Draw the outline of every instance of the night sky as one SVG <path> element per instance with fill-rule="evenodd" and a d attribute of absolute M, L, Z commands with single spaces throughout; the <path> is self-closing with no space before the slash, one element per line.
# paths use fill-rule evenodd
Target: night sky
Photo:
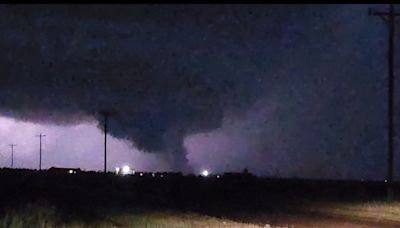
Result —
<path fill-rule="evenodd" d="M 153 171 L 178 171 L 198 173 L 204 168 L 214 173 L 247 169 L 254 174 L 281 177 L 384 179 L 386 175 L 387 143 L 387 26 L 379 17 L 368 16 L 368 5 L 151 5 L 64 6 L 60 5 L 11 6 L 0 5 L 0 166 L 10 166 L 10 143 L 15 143 L 15 167 L 37 169 L 39 144 L 36 134 L 41 132 L 47 135 L 43 140 L 43 168 L 54 166 L 79 167 L 86 170 L 101 170 L 103 165 L 102 110 L 112 110 L 109 122 L 109 170 L 126 163 L 138 170 Z M 396 96 L 400 97 L 399 68 L 399 47 L 396 52 Z M 400 177 L 400 154 L 395 150 L 396 177 Z M 386 5 L 374 5 L 373 8 L 386 10 Z M 396 117 L 399 112 L 399 99 L 396 98 Z"/>

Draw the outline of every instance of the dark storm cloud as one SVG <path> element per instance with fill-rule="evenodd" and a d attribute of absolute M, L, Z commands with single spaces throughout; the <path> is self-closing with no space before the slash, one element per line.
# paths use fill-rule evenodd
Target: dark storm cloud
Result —
<path fill-rule="evenodd" d="M 107 108 L 115 112 L 110 122 L 111 134 L 133 140 L 137 146 L 149 151 L 166 151 L 176 155 L 179 167 L 185 158 L 182 149 L 182 139 L 184 135 L 219 127 L 225 107 L 244 107 L 249 104 L 258 92 L 257 83 L 251 69 L 240 69 L 235 66 L 247 61 L 245 54 L 236 57 L 238 48 L 244 44 L 254 26 L 248 27 L 253 22 L 248 20 L 243 22 L 237 12 L 243 13 L 239 8 L 221 7 L 208 11 L 206 7 L 177 7 L 123 6 L 69 7 L 55 6 L 2 6 L 0 27 L 3 33 L 0 42 L 2 68 L 1 97 L 1 112 L 5 115 L 32 121 L 52 121 L 58 123 L 75 123 L 92 116 L 101 120 L 98 112 Z"/>
<path fill-rule="evenodd" d="M 94 118 L 102 122 L 99 111 L 106 109 L 114 111 L 110 124 L 111 135 L 133 141 L 138 147 L 151 152 L 158 152 L 179 169 L 185 169 L 186 161 L 183 138 L 197 133 L 212 132 L 239 139 L 229 141 L 228 150 L 240 150 L 240 156 L 233 161 L 233 167 L 241 169 L 243 163 L 251 164 L 250 150 L 259 151 L 258 158 L 268 159 L 270 169 L 259 169 L 256 173 L 273 174 L 276 167 L 285 170 L 284 175 L 303 172 L 307 176 L 317 173 L 327 176 L 357 177 L 364 172 L 370 177 L 380 176 L 384 164 L 385 73 L 384 54 L 386 30 L 380 21 L 367 16 L 367 6 L 344 5 L 336 6 L 277 6 L 273 5 L 255 6 L 201 6 L 197 5 L 183 6 L 0 6 L 0 13 L 0 75 L 0 114 L 31 121 L 72 124 Z M 261 117 L 253 114 L 258 112 L 265 114 Z M 355 164 L 363 155 L 365 160 Z M 229 151 L 220 152 L 229 155 Z"/>

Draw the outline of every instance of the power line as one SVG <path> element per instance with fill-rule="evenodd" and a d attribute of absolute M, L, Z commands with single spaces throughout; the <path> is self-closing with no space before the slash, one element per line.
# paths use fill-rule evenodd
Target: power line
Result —
<path fill-rule="evenodd" d="M 47 136 L 41 133 L 38 135 L 35 136 L 38 137 L 39 137 L 39 143 L 40 141 L 39 146 L 40 144 L 39 149 L 39 170 L 41 170 L 42 158 L 42 137 L 43 137 Z"/>
<path fill-rule="evenodd" d="M 388 27 L 388 156 L 387 160 L 388 164 L 387 169 L 387 198 L 391 200 L 394 196 L 393 181 L 393 175 L 394 167 L 393 160 L 394 138 L 394 123 L 393 119 L 394 109 L 394 51 L 395 23 L 395 18 L 400 15 L 400 13 L 396 13 L 393 4 L 390 4 L 389 11 L 375 11 L 369 8 L 369 15 L 378 16 L 385 21 Z"/>
<path fill-rule="evenodd" d="M 17 145 L 15 144 L 11 144 L 9 145 L 11 148 L 11 168 L 13 168 L 14 160 L 14 147 Z"/>

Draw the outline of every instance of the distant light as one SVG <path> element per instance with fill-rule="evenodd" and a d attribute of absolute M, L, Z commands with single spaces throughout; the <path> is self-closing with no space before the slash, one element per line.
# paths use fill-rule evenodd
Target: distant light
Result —
<path fill-rule="evenodd" d="M 164 175 L 162 174 L 160 176 L 162 179 Z"/>
<path fill-rule="evenodd" d="M 216 178 L 219 179 L 220 177 L 221 176 L 217 175 Z"/>
<path fill-rule="evenodd" d="M 69 170 L 68 173 L 71 174 L 73 173 L 73 170 Z"/>
<path fill-rule="evenodd" d="M 207 170 L 203 170 L 201 174 L 203 176 L 207 177 L 209 175 L 209 171 Z"/>
<path fill-rule="evenodd" d="M 384 182 L 386 183 L 387 181 L 385 178 Z"/>
<path fill-rule="evenodd" d="M 140 173 L 140 176 L 143 176 L 143 173 Z"/>
<path fill-rule="evenodd" d="M 152 173 L 152 177 L 155 177 L 155 173 Z"/>
<path fill-rule="evenodd" d="M 122 174 L 125 175 L 129 174 L 130 172 L 130 167 L 126 165 L 122 167 Z"/>
<path fill-rule="evenodd" d="M 118 167 L 115 168 L 116 174 L 119 174 L 120 170 L 120 168 Z"/>

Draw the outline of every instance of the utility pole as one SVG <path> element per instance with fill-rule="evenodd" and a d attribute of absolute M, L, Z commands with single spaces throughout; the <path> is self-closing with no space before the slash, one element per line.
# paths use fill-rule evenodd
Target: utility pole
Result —
<path fill-rule="evenodd" d="M 369 8 L 369 15 L 378 16 L 385 21 L 388 27 L 388 153 L 387 164 L 388 162 L 387 171 L 387 198 L 391 200 L 394 196 L 393 181 L 393 175 L 394 167 L 393 163 L 394 135 L 393 115 L 394 111 L 394 54 L 395 22 L 395 18 L 400 15 L 400 13 L 396 13 L 393 4 L 390 4 L 389 11 L 374 11 Z"/>
<path fill-rule="evenodd" d="M 39 170 L 41 170 L 42 158 L 42 137 L 43 137 L 47 136 L 41 133 L 38 135 L 35 136 L 38 137 L 39 137 L 39 143 L 40 141 L 39 146 Z"/>
<path fill-rule="evenodd" d="M 108 127 L 107 125 L 108 117 L 110 113 L 111 112 L 105 111 L 103 111 L 102 114 L 104 118 L 104 173 L 107 173 L 107 129 L 108 131 L 107 127 Z"/>
<path fill-rule="evenodd" d="M 11 168 L 13 168 L 14 158 L 13 153 L 14 155 L 14 150 L 13 150 L 16 145 L 17 144 L 11 144 L 9 145 L 11 148 Z"/>

